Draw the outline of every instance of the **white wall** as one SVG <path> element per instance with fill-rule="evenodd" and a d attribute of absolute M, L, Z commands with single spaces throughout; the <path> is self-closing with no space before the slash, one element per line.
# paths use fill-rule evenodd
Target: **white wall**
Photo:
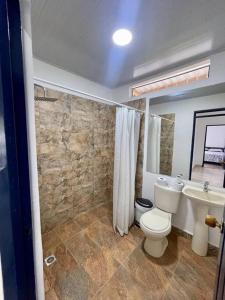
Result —
<path fill-rule="evenodd" d="M 22 36 L 23 56 L 24 79 L 25 87 L 26 109 L 27 130 L 28 144 L 29 173 L 30 184 L 31 200 L 32 226 L 34 261 L 35 284 L 36 300 L 45 300 L 43 265 L 43 252 L 41 234 L 40 209 L 39 196 L 38 179 L 37 162 L 36 143 L 35 120 L 34 90 L 33 85 L 33 62 L 32 47 L 31 24 L 31 1 L 27 0 L 20 0 Z"/>
<path fill-rule="evenodd" d="M 225 82 L 225 51 L 223 52 L 212 55 L 209 57 L 211 62 L 210 69 L 210 75 L 208 79 L 206 80 L 202 80 L 194 82 L 190 84 L 163 90 L 147 94 L 141 96 L 143 97 L 148 97 L 152 98 L 165 95 L 172 94 L 176 94 L 183 93 L 186 91 L 191 90 L 197 88 L 213 85 Z M 116 101 L 120 102 L 124 102 L 130 99 L 135 99 L 135 97 L 131 97 L 129 88 L 133 85 L 136 84 L 141 81 L 135 81 L 135 82 L 121 86 L 115 89 L 113 89 L 112 94 L 114 99 L 118 99 Z M 154 77 L 149 77 L 149 79 L 154 78 L 157 76 L 152 76 Z M 144 80 L 148 80 L 147 76 Z M 174 70 L 169 70 L 172 71 L 177 69 L 172 69 Z"/>
<path fill-rule="evenodd" d="M 69 92 L 66 88 L 73 89 L 77 89 L 82 92 L 88 93 L 96 96 L 112 100 L 112 90 L 104 86 L 89 80 L 77 75 L 64 70 L 34 58 L 33 62 L 35 83 L 51 88 L 64 92 Z M 65 89 L 57 87 L 53 85 L 42 82 L 42 80 L 49 81 L 57 85 L 57 84 L 65 87 Z M 71 94 L 80 95 L 79 93 L 74 92 L 70 91 Z M 90 97 L 90 99 L 97 99 Z M 40 79 L 41 80 L 37 80 L 37 78 Z"/>
<path fill-rule="evenodd" d="M 129 100 L 135 100 L 141 97 L 131 97 L 130 92 L 130 87 L 134 84 L 138 83 L 138 81 L 115 88 L 111 89 L 82 77 L 59 68 L 51 65 L 38 59 L 34 58 L 34 77 L 50 81 L 73 89 L 75 88 L 88 93 L 111 100 L 113 100 L 119 103 L 125 102 Z M 198 81 L 191 84 L 179 87 L 169 88 L 170 93 L 178 93 L 190 90 L 196 88 L 203 87 L 215 84 L 218 84 L 225 81 L 225 51 L 214 55 L 210 57 L 211 64 L 210 69 L 210 78 L 207 80 Z M 168 89 L 144 95 L 142 97 L 152 97 L 167 95 L 168 93 Z M 39 82 L 43 85 L 47 87 L 52 88 L 53 86 Z M 62 91 L 64 89 L 58 89 Z"/>
<path fill-rule="evenodd" d="M 207 128 L 206 145 L 208 147 L 225 147 L 225 125 L 223 126 L 211 126 Z M 213 125 L 218 124 L 225 124 L 225 117 L 223 117 L 223 121 L 220 123 L 213 123 Z M 209 125 L 208 123 L 207 125 Z"/>
<path fill-rule="evenodd" d="M 206 125 L 208 125 L 225 124 L 225 116 L 220 116 L 216 117 L 200 118 L 196 119 L 195 139 L 194 146 L 193 158 L 193 162 L 192 166 L 197 165 L 201 165 L 203 161 L 204 146 L 205 138 Z M 217 147 L 224 147 L 225 143 L 225 126 L 215 126 L 213 131 L 211 131 L 212 127 L 208 127 L 207 134 L 206 146 Z M 221 94 L 224 95 L 225 97 L 225 94 Z"/>
<path fill-rule="evenodd" d="M 191 201 L 182 196 L 177 214 L 173 218 L 173 225 L 188 233 L 193 234 L 193 228 L 195 216 L 194 214 L 195 210 L 195 207 Z M 146 101 L 146 107 L 145 130 L 144 151 L 143 174 L 143 185 L 142 196 L 151 199 L 154 203 L 154 184 L 157 180 L 158 174 L 152 174 L 146 170 L 147 162 L 147 146 L 148 126 L 149 104 L 150 100 L 148 98 Z M 209 228 L 209 243 L 218 247 L 219 246 L 220 234 L 219 230 L 217 228 L 213 229 Z M 218 220 L 222 220 L 223 211 L 220 209 L 210 209 L 209 213 L 210 213 L 216 216 Z M 193 117 L 193 108 L 189 107 L 189 109 L 187 112 L 187 118 L 185 115 L 185 121 L 188 117 Z M 201 98 L 196 98 L 192 100 L 197 101 L 199 109 L 203 109 L 203 106 L 200 108 L 203 103 L 205 106 L 205 103 L 201 102 Z M 214 108 L 215 103 L 208 99 L 208 108 Z M 201 186 L 197 183 L 194 183 L 189 181 L 184 181 L 190 185 Z M 225 189 L 217 189 L 213 187 L 210 187 L 211 189 L 220 191 L 225 192 Z M 186 142 L 187 137 L 183 134 L 183 142 Z M 170 182 L 172 180 L 175 178 L 166 176 Z M 221 98 L 222 106 L 224 106 L 225 102 Z M 189 137 L 191 135 L 189 129 Z M 167 107 L 169 111 L 169 104 Z M 192 129 L 192 123 L 191 125 L 191 131 Z M 188 160 L 190 156 L 190 152 L 188 158 Z"/>

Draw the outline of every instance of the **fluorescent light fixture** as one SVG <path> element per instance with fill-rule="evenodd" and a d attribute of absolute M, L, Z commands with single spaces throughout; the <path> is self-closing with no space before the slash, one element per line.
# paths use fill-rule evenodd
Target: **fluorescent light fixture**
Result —
<path fill-rule="evenodd" d="M 173 87 L 182 85 L 189 84 L 195 81 L 200 80 L 208 79 L 209 75 L 210 64 L 210 60 L 205 60 L 205 61 L 193 65 L 167 74 L 151 80 L 142 82 L 137 85 L 131 87 L 131 92 L 132 96 L 140 96 L 140 95 L 161 90 Z"/>
<path fill-rule="evenodd" d="M 115 44 L 119 46 L 124 46 L 129 44 L 132 40 L 132 34 L 129 30 L 125 29 L 119 29 L 113 33 L 112 39 Z"/>

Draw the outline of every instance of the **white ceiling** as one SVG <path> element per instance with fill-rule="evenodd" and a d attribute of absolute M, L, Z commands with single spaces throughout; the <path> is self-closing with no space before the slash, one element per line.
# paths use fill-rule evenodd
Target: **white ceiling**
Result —
<path fill-rule="evenodd" d="M 66 70 L 107 86 L 112 87 L 118 86 L 134 80 L 133 76 L 134 68 L 147 63 L 148 75 L 158 73 L 171 67 L 197 59 L 225 49 L 225 0 L 32 0 L 33 49 L 35 57 Z M 113 31 L 122 27 L 129 28 L 133 33 L 133 42 L 125 47 L 118 47 L 113 45 L 111 38 Z"/>

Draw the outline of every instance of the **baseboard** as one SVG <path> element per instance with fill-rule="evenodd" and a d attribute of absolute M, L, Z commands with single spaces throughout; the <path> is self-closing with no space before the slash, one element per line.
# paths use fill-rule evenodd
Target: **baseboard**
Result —
<path fill-rule="evenodd" d="M 181 236 L 186 238 L 187 239 L 191 240 L 193 235 L 189 232 L 188 231 L 184 231 L 177 227 L 173 226 L 172 227 L 172 232 L 173 232 Z"/>
<path fill-rule="evenodd" d="M 191 232 L 184 231 L 174 226 L 172 226 L 172 232 L 176 233 L 176 234 L 181 236 L 187 239 L 191 240 L 193 235 L 193 234 L 189 233 Z M 219 248 L 209 243 L 208 244 L 208 255 L 218 256 Z"/>

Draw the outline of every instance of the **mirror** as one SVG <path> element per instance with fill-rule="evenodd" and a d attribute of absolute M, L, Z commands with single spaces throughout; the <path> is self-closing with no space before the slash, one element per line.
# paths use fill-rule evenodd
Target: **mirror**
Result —
<path fill-rule="evenodd" d="M 209 181 L 210 185 L 217 187 L 225 187 L 225 163 L 225 85 L 217 85 L 210 87 L 197 89 L 176 95 L 170 95 L 158 97 L 150 99 L 147 151 L 147 171 L 153 173 L 175 177 L 182 174 L 183 179 L 199 182 Z"/>

